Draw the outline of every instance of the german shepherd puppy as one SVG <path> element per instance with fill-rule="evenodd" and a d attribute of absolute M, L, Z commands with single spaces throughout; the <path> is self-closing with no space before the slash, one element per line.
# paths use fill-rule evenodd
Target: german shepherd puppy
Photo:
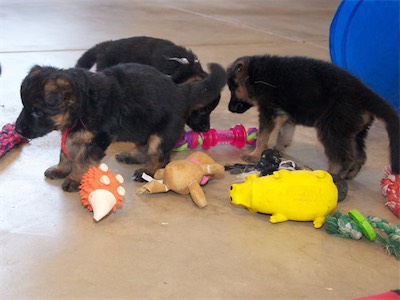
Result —
<path fill-rule="evenodd" d="M 390 142 L 390 150 L 391 168 L 394 173 L 399 174 L 399 117 L 391 106 L 368 88 L 359 80 L 348 72 L 330 63 L 305 57 L 283 57 L 267 55 L 263 56 L 249 56 L 238 58 L 228 69 L 228 84 L 231 94 L 229 108 L 231 112 L 242 113 L 251 107 L 256 106 L 259 112 L 259 133 L 255 150 L 242 156 L 244 160 L 252 162 L 259 160 L 263 151 L 269 148 L 274 148 L 281 151 L 291 143 L 295 126 L 300 125 L 315 127 L 320 141 L 324 146 L 326 155 L 329 161 L 329 172 L 337 174 L 346 179 L 352 179 L 357 175 L 366 160 L 365 141 L 369 128 L 375 117 L 381 119 L 385 122 Z"/>
<path fill-rule="evenodd" d="M 75 67 L 90 69 L 96 64 L 96 70 L 101 71 L 106 68 L 122 63 L 127 63 L 134 62 L 153 66 L 163 73 L 170 76 L 174 82 L 178 84 L 186 82 L 198 81 L 203 79 L 208 75 L 203 69 L 197 56 L 191 51 L 168 40 L 161 39 L 144 36 L 140 36 L 111 41 L 106 41 L 96 45 L 84 53 L 79 59 Z M 210 115 L 219 103 L 220 99 L 219 94 L 210 104 L 192 112 L 187 120 L 187 125 L 197 132 L 204 132 L 210 129 Z"/>
<path fill-rule="evenodd" d="M 209 104 L 221 91 L 226 82 L 226 72 L 219 64 L 209 64 L 211 73 L 201 81 L 177 85 L 167 76 L 150 66 L 133 64 L 122 64 L 94 73 L 80 68 L 64 69 L 34 66 L 21 84 L 22 111 L 16 121 L 16 129 L 22 136 L 31 139 L 43 136 L 54 130 L 62 131 L 62 147 L 59 164 L 46 170 L 45 176 L 50 179 L 58 179 L 65 178 L 62 185 L 63 190 L 71 192 L 78 190 L 82 175 L 91 167 L 98 165 L 110 143 L 114 141 L 133 142 L 136 147 L 133 153 L 121 153 L 116 156 L 117 160 L 124 163 L 144 163 L 144 167 L 135 171 L 132 178 L 137 181 L 142 181 L 141 177 L 143 172 L 153 175 L 156 170 L 165 166 L 170 161 L 170 154 L 176 142 L 182 133 L 187 117 L 192 110 Z"/>

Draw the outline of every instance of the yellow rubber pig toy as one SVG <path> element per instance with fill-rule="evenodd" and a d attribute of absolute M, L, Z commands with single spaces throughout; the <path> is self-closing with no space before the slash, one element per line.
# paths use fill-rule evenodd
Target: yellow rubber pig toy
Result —
<path fill-rule="evenodd" d="M 329 214 L 336 208 L 338 199 L 338 191 L 336 186 L 333 181 L 332 177 L 328 172 L 321 170 L 312 171 L 306 170 L 289 171 L 287 170 L 279 170 L 268 176 L 260 176 L 256 174 L 248 175 L 243 183 L 236 183 L 231 185 L 230 192 L 230 197 L 233 204 L 245 206 L 249 211 L 271 214 L 270 221 L 272 223 L 284 222 L 288 220 L 299 221 L 313 221 L 314 227 L 318 228 L 322 227 L 325 221 L 325 216 Z"/>

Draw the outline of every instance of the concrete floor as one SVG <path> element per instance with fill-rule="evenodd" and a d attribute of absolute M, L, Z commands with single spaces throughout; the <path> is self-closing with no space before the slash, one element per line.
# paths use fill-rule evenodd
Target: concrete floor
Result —
<path fill-rule="evenodd" d="M 64 193 L 60 188 L 61 181 L 44 180 L 43 171 L 58 161 L 60 134 L 55 132 L 15 149 L 0 159 L 0 233 L 1 299 L 348 299 L 381 293 L 400 287 L 399 263 L 376 243 L 335 238 L 308 222 L 290 222 L 270 224 L 266 215 L 255 214 L 229 203 L 228 188 L 237 178 L 227 172 L 224 179 L 211 181 L 204 189 L 209 205 L 203 209 L 196 208 L 189 196 L 181 196 L 173 193 L 137 196 L 135 192 L 141 184 L 132 182 L 129 178 L 135 167 L 120 164 L 115 161 L 114 154 L 130 146 L 125 144 L 113 144 L 104 160 L 114 172 L 124 175 L 127 193 L 122 208 L 99 223 L 93 222 L 91 213 L 82 207 L 77 193 Z M 227 0 L 114 1 L 2 0 L 0 4 L 0 61 L 4 70 L 0 80 L 0 124 L 14 122 L 21 108 L 18 86 L 33 64 L 41 64 L 67 68 L 73 66 L 84 50 L 104 40 L 143 35 L 165 38 L 192 49 L 204 63 L 218 62 L 225 66 L 239 56 L 268 53 L 287 55 L 303 55 L 329 60 L 328 38 L 329 26 L 338 4 L 339 0 L 251 0 L 247 1 Z M 387 163 L 387 137 L 382 123 L 376 122 L 371 129 L 368 141 L 368 161 L 356 179 L 349 183 L 349 197 L 337 206 L 343 213 L 355 207 L 366 215 L 375 215 L 397 224 L 398 220 L 387 208 L 379 189 L 379 182 Z M 288 151 L 288 155 L 313 168 L 327 168 L 327 162 L 313 129 L 298 128 L 293 146 Z M 254 108 L 241 116 L 227 112 L 229 96 L 225 87 L 221 103 L 212 116 L 212 126 L 218 129 L 227 129 L 238 122 L 250 128 L 258 125 Z M 240 162 L 240 154 L 250 149 L 239 150 L 228 146 L 219 146 L 207 151 L 220 164 Z M 173 159 L 185 158 L 188 152 L 174 153 Z"/>

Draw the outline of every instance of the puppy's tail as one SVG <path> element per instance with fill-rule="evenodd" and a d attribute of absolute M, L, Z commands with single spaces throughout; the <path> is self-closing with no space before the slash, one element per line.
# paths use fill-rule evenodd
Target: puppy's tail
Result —
<path fill-rule="evenodd" d="M 109 44 L 109 42 L 108 41 L 96 45 L 85 52 L 78 60 L 75 66 L 76 67 L 78 68 L 91 69 L 94 65 L 96 63 L 99 52 Z"/>
<path fill-rule="evenodd" d="M 378 118 L 384 121 L 385 123 L 389 139 L 390 152 L 391 166 L 392 172 L 396 174 L 400 174 L 400 119 L 395 110 L 385 101 L 375 94 L 374 101 L 369 101 L 369 106 L 370 112 L 374 114 Z"/>
<path fill-rule="evenodd" d="M 193 83 L 187 83 L 182 85 L 188 89 L 188 95 L 190 103 L 192 108 L 196 108 L 204 106 L 209 104 L 219 97 L 222 90 L 226 83 L 226 79 L 227 77 L 225 69 L 220 65 L 216 63 L 212 63 L 207 66 L 210 72 L 203 80 Z"/>

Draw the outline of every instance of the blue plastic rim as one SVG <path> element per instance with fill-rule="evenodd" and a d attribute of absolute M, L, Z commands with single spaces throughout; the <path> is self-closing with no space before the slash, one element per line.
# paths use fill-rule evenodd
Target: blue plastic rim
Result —
<path fill-rule="evenodd" d="M 400 26 L 399 22 L 400 10 L 400 0 L 343 0 L 337 10 L 330 27 L 330 53 L 332 62 L 341 67 L 347 70 L 359 78 L 368 86 L 394 107 L 399 114 L 400 110 L 400 80 L 399 76 L 400 68 Z"/>

